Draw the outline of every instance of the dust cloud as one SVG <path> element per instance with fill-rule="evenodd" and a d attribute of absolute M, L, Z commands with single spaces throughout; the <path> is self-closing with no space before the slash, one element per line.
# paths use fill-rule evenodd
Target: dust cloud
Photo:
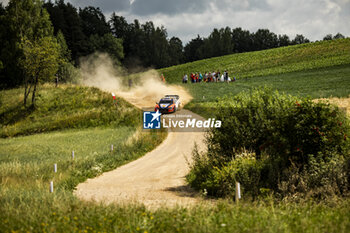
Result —
<path fill-rule="evenodd" d="M 165 95 L 179 95 L 182 106 L 190 101 L 192 98 L 186 90 L 180 86 L 174 85 L 168 85 L 161 80 L 160 75 L 156 70 L 151 70 L 138 74 L 138 78 L 133 75 L 127 75 L 125 71 L 120 67 L 115 66 L 111 58 L 106 54 L 102 53 L 98 53 L 83 59 L 80 66 L 81 79 L 80 84 L 99 88 L 105 91 L 112 92 L 138 107 L 140 108 L 153 107 L 157 101 Z"/>

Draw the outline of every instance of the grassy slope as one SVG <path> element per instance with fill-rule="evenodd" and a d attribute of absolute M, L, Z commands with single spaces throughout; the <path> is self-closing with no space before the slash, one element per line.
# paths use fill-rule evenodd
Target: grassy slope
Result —
<path fill-rule="evenodd" d="M 263 86 L 269 86 L 281 92 L 284 92 L 292 95 L 315 98 L 325 98 L 333 96 L 336 97 L 347 97 L 350 93 L 350 64 L 345 65 L 309 70 L 269 76 L 248 78 L 227 84 L 228 83 L 211 83 L 181 84 L 185 87 L 188 88 L 191 94 L 194 98 L 193 102 L 212 102 L 218 97 L 229 94 L 234 95 L 244 90 L 249 90 L 256 87 Z"/>
<path fill-rule="evenodd" d="M 268 50 L 230 55 L 197 61 L 177 66 L 175 66 L 159 70 L 159 72 L 164 73 L 167 82 L 174 83 L 180 83 L 184 73 L 199 72 L 215 71 L 219 70 L 222 72 L 227 69 L 231 77 L 234 76 L 239 79 L 244 78 L 280 74 L 298 71 L 341 65 L 350 63 L 350 38 L 330 41 L 324 41 L 307 44 L 277 48 Z"/>
<path fill-rule="evenodd" d="M 136 116 L 141 113 L 131 105 L 122 99 L 118 99 L 118 107 L 114 106 L 111 94 L 101 91 L 96 88 L 91 88 L 76 86 L 62 86 L 55 88 L 50 85 L 44 85 L 39 87 L 36 109 L 26 108 L 23 107 L 23 97 L 24 89 L 20 88 L 0 92 L 0 103 L 2 103 L 0 107 L 0 137 L 4 137 L 22 135 L 26 135 L 63 129 L 72 128 L 83 128 L 108 125 L 133 125 L 140 119 L 136 117 L 128 117 L 131 115 Z"/>

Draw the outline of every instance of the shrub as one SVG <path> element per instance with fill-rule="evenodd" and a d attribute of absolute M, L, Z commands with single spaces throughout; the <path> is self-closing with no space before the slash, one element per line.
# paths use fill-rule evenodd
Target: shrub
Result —
<path fill-rule="evenodd" d="M 219 100 L 217 106 L 217 112 L 216 119 L 222 120 L 222 127 L 212 130 L 209 134 L 207 138 L 210 150 L 223 157 L 224 160 L 230 160 L 235 157 L 238 152 L 245 148 L 251 150 L 256 153 L 258 160 L 263 152 L 268 154 L 287 163 L 292 160 L 295 163 L 303 164 L 308 162 L 308 154 L 316 155 L 320 152 L 334 152 L 342 154 L 348 152 L 349 148 L 349 142 L 346 135 L 349 131 L 349 123 L 344 112 L 342 112 L 339 108 L 328 103 L 316 103 L 309 99 L 300 99 L 288 95 L 280 94 L 276 91 L 275 92 L 270 89 L 265 88 L 242 93 L 234 97 L 226 97 Z"/>
<path fill-rule="evenodd" d="M 253 90 L 249 92 L 244 92 L 234 97 L 225 97 L 218 100 L 217 105 L 217 113 L 215 118 L 222 121 L 222 127 L 211 130 L 207 135 L 206 139 L 208 147 L 207 153 L 203 155 L 196 155 L 187 181 L 196 188 L 207 189 L 209 194 L 217 196 L 226 196 L 234 191 L 232 185 L 237 180 L 241 183 L 246 192 L 253 196 L 258 195 L 261 188 L 275 191 L 283 197 L 296 192 L 318 197 L 333 195 L 344 195 L 349 189 L 349 141 L 347 137 L 350 127 L 346 114 L 337 107 L 326 103 L 317 103 L 308 98 L 303 99 L 278 93 L 267 88 Z M 250 157 L 241 156 L 245 150 L 251 151 Z M 331 188 L 335 191 L 328 192 Z"/>

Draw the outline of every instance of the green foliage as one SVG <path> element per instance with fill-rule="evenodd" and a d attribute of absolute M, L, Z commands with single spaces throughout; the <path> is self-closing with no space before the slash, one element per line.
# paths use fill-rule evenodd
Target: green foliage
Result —
<path fill-rule="evenodd" d="M 208 141 L 215 147 L 215 151 L 227 158 L 235 157 L 236 152 L 243 148 L 251 149 L 258 155 L 265 152 L 272 156 L 276 156 L 287 161 L 291 159 L 295 162 L 300 163 L 307 163 L 307 156 L 311 154 L 315 155 L 321 152 L 347 153 L 349 143 L 345 135 L 349 133 L 350 127 L 349 122 L 344 112 L 332 105 L 324 103 L 317 103 L 313 102 L 309 99 L 299 99 L 295 97 L 280 94 L 269 89 L 259 89 L 249 92 L 245 92 L 233 97 L 225 97 L 219 100 L 217 104 L 217 113 L 215 118 L 223 122 L 222 127 L 211 131 Z"/>
<path fill-rule="evenodd" d="M 345 64 L 349 64 L 350 58 L 350 38 L 342 39 L 330 41 L 325 41 L 306 44 L 285 47 L 255 52 L 236 54 L 208 59 L 162 69 L 158 71 L 163 73 L 167 79 L 167 82 L 176 83 L 180 83 L 184 73 L 190 74 L 192 72 L 210 72 L 219 70 L 221 71 L 228 70 L 230 77 L 235 77 L 239 80 L 245 78 L 281 74 L 292 72 L 333 66 Z"/>
<path fill-rule="evenodd" d="M 64 36 L 61 30 L 59 30 L 56 36 L 57 42 L 58 43 L 60 47 L 59 52 L 61 60 L 65 61 L 63 62 L 67 62 L 71 61 L 71 51 L 69 49 Z"/>
<path fill-rule="evenodd" d="M 103 92 L 96 88 L 89 88 L 85 87 L 61 85 L 57 88 L 47 85 L 42 85 L 38 94 L 37 105 L 35 110 L 22 107 L 21 103 L 23 99 L 23 88 L 3 91 L 0 99 L 4 103 L 0 108 L 0 122 L 1 126 L 0 137 L 7 137 L 19 135 L 24 135 L 70 128 L 83 128 L 107 125 L 133 125 L 139 123 L 140 112 L 122 99 L 118 98 L 117 106 L 114 105 L 110 94 Z"/>
<path fill-rule="evenodd" d="M 232 185 L 236 180 L 240 181 L 248 194 L 255 196 L 260 193 L 260 188 L 269 188 L 284 197 L 295 193 L 286 191 L 286 187 L 290 188 L 294 184 L 306 184 L 301 192 L 304 196 L 309 195 L 315 197 L 327 196 L 328 192 L 316 191 L 320 190 L 334 190 L 332 194 L 341 196 L 347 194 L 350 189 L 346 164 L 349 157 L 350 143 L 347 137 L 350 132 L 350 125 L 345 113 L 335 106 L 326 103 L 314 102 L 309 99 L 303 99 L 281 94 L 265 88 L 241 93 L 233 97 L 224 97 L 217 101 L 215 119 L 222 121 L 222 127 L 210 131 L 207 135 L 208 153 L 202 156 L 194 155 L 194 163 L 187 181 L 197 189 L 208 189 L 208 193 L 218 196 L 232 195 Z M 253 152 L 253 157 L 241 155 L 247 149 Z M 294 175 L 299 179 L 293 179 Z M 316 164 L 320 164 L 319 168 Z"/>
<path fill-rule="evenodd" d="M 4 63 L 4 68 L 0 73 L 0 85 L 7 87 L 11 87 L 23 84 L 23 64 L 21 64 L 20 60 L 26 60 L 23 56 L 23 47 L 24 39 L 29 41 L 33 45 L 36 43 L 40 44 L 42 39 L 53 36 L 53 30 L 49 16 L 45 9 L 42 8 L 42 1 L 38 0 L 11 0 L 6 8 L 6 12 L 1 18 L 1 22 L 2 26 L 0 32 L 0 38 L 4 36 L 7 39 L 2 42 L 2 47 L 0 53 L 0 58 Z"/>
<path fill-rule="evenodd" d="M 250 196 L 255 197 L 260 194 L 259 185 L 262 179 L 262 171 L 264 167 L 264 162 L 256 159 L 254 153 L 243 153 L 237 158 L 226 163 L 222 163 L 215 158 L 205 153 L 200 154 L 196 149 L 193 153 L 193 161 L 190 167 L 190 172 L 186 177 L 186 178 L 190 185 L 196 189 L 208 194 L 209 195 L 219 197 L 234 197 L 235 189 L 235 183 L 240 182 L 244 196 Z"/>
<path fill-rule="evenodd" d="M 122 40 L 114 37 L 112 34 L 106 34 L 102 36 L 99 36 L 96 34 L 90 36 L 90 40 L 89 41 L 93 50 L 93 51 L 104 52 L 108 53 L 109 55 L 113 60 L 115 64 L 120 65 L 120 61 L 124 58 Z"/>
<path fill-rule="evenodd" d="M 69 62 L 65 62 L 61 64 L 58 70 L 59 80 L 59 82 L 75 84 L 77 84 L 81 77 L 80 70 L 73 65 L 73 64 Z"/>
<path fill-rule="evenodd" d="M 20 63 L 24 71 L 26 78 L 27 82 L 34 83 L 36 78 L 41 82 L 45 82 L 50 80 L 58 70 L 58 66 L 60 62 L 60 53 L 59 55 L 60 48 L 55 38 L 51 37 L 43 37 L 32 42 L 25 39 L 22 45 L 24 58 L 20 59 Z"/>

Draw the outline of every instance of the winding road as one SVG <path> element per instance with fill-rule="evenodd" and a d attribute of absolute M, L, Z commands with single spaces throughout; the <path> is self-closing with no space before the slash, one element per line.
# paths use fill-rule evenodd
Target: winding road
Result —
<path fill-rule="evenodd" d="M 132 202 L 141 203 L 148 207 L 170 206 L 174 206 L 178 205 L 185 206 L 198 202 L 202 199 L 186 185 L 185 176 L 189 172 L 188 163 L 191 159 L 191 153 L 196 142 L 199 149 L 204 149 L 204 133 L 200 132 L 169 132 L 167 138 L 155 149 L 139 159 L 118 168 L 112 171 L 104 173 L 97 178 L 89 179 L 85 182 L 78 185 L 75 194 L 80 198 L 84 200 L 108 203 L 128 203 Z M 154 103 L 152 99 L 147 101 L 143 96 L 139 98 L 133 94 L 129 93 L 122 93 L 123 97 L 136 106 L 140 108 L 147 107 Z M 183 88 L 174 87 L 173 92 L 168 94 L 178 94 L 183 102 L 190 101 L 190 97 Z M 178 114 L 189 115 L 200 118 L 201 117 L 187 110 L 183 109 L 177 112 Z"/>

